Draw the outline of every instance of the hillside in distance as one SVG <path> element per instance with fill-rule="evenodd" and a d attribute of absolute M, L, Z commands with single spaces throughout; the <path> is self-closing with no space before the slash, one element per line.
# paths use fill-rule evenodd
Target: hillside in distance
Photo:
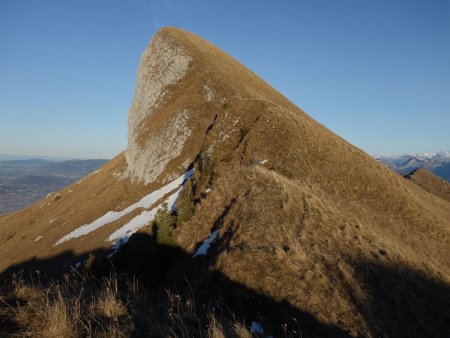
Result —
<path fill-rule="evenodd" d="M 57 162 L 40 159 L 23 159 L 21 160 L 0 160 L 0 213 L 15 211 L 30 205 L 50 193 L 59 190 L 94 171 L 108 161 L 104 160 L 70 160 Z"/>
<path fill-rule="evenodd" d="M 450 184 L 441 178 L 428 171 L 424 169 L 417 169 L 407 174 L 402 175 L 407 179 L 410 180 L 419 187 L 432 194 L 450 202 Z"/>
<path fill-rule="evenodd" d="M 376 159 L 390 168 L 401 174 L 408 174 L 418 169 L 425 169 L 450 182 L 450 152 L 428 152 L 430 153 L 418 154 L 407 154 L 399 156 L 385 156 L 381 155 L 375 156 Z"/>
<path fill-rule="evenodd" d="M 196 35 L 176 28 L 164 28 L 158 31 L 141 57 L 135 93 L 128 117 L 128 148 L 94 173 L 58 192 L 58 198 L 50 196 L 23 210 L 0 218 L 0 272 L 3 279 L 18 271 L 39 271 L 39 280 L 45 275 L 57 277 L 67 271 L 104 270 L 108 268 L 139 278 L 151 293 L 147 301 L 176 290 L 195 299 L 195 307 L 190 300 L 141 308 L 138 302 L 128 306 L 133 325 L 125 326 L 129 336 L 206 336 L 212 326 L 202 331 L 201 317 L 191 314 L 200 308 L 209 311 L 207 318 L 220 318 L 222 327 L 235 331 L 231 336 L 248 337 L 228 323 L 236 318 L 249 331 L 258 336 L 351 337 L 445 336 L 449 332 L 450 310 L 450 204 L 422 179 L 422 186 L 399 175 L 318 123 L 251 71 L 223 51 Z M 87 326 L 81 319 L 76 326 L 80 336 L 86 335 Z M 178 310 L 184 306 L 190 307 L 189 323 Z M 93 325 L 103 319 L 94 315 Z M 156 316 L 161 307 L 166 316 Z M 439 181 L 445 191 L 448 183 Z M 83 286 L 82 295 L 91 289 Z"/>

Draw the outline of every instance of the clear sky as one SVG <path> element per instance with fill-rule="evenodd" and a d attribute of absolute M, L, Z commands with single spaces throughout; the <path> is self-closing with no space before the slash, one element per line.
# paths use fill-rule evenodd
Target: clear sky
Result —
<path fill-rule="evenodd" d="M 0 0 L 0 154 L 17 154 L 91 158 L 109 158 L 126 148 L 127 114 L 134 92 L 135 76 L 140 55 L 157 29 L 163 26 L 176 26 L 193 32 L 209 40 L 231 54 L 258 74 L 314 118 L 350 142 L 369 153 L 387 153 L 394 154 L 435 150 L 450 150 L 450 1 L 376 0 L 253 1 L 141 0 L 53 0 Z"/>

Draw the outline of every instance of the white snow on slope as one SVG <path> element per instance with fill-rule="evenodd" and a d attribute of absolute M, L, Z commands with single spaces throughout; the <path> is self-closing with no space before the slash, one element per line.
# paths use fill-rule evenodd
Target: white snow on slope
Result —
<path fill-rule="evenodd" d="M 74 230 L 57 241 L 54 246 L 58 245 L 64 242 L 87 234 L 105 225 L 115 221 L 135 210 L 139 208 L 148 208 L 168 193 L 183 185 L 183 183 L 193 175 L 195 169 L 191 169 L 184 174 L 168 184 L 144 197 L 142 199 L 123 210 L 118 212 L 110 211 L 94 221 L 92 223 L 86 224 Z M 168 200 L 168 205 L 171 198 L 176 200 L 181 189 L 180 187 L 176 193 L 171 195 Z M 152 212 L 154 209 L 150 211 L 146 211 L 129 222 L 131 222 L 146 212 Z"/>
<path fill-rule="evenodd" d="M 169 211 L 173 211 L 177 208 L 175 204 L 180 194 L 184 187 L 184 183 L 179 189 L 160 204 L 154 208 L 150 210 L 143 211 L 140 215 L 137 216 L 110 235 L 107 241 L 114 242 L 111 248 L 114 251 L 108 255 L 107 258 L 111 258 L 115 253 L 117 253 L 122 246 L 127 243 L 131 235 L 138 231 L 140 228 L 148 224 L 155 219 L 157 212 L 162 209 L 164 204 L 167 204 L 167 208 Z"/>
<path fill-rule="evenodd" d="M 259 323 L 254 321 L 254 322 L 251 323 L 251 332 L 254 333 L 262 335 L 264 334 L 264 330 L 262 325 Z"/>
<path fill-rule="evenodd" d="M 218 234 L 219 230 L 218 228 L 217 230 L 213 231 L 205 241 L 201 245 L 193 256 L 194 257 L 201 255 L 206 255 L 207 251 L 208 250 L 210 245 L 216 238 Z"/>
<path fill-rule="evenodd" d="M 113 233 L 109 236 L 108 241 L 113 242 L 121 241 L 123 243 L 126 237 L 130 236 L 142 227 L 148 224 L 155 219 L 156 214 L 159 210 L 163 209 L 163 204 L 167 202 L 167 207 L 169 211 L 173 211 L 175 208 L 175 203 L 177 199 L 183 188 L 184 187 L 180 187 L 176 192 L 171 195 L 163 202 L 154 208 L 150 210 L 146 210 L 131 220 Z"/>

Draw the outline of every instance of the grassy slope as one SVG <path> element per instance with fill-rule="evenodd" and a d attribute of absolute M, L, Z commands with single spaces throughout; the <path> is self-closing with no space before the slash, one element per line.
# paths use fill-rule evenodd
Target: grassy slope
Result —
<path fill-rule="evenodd" d="M 82 240 L 64 243 L 56 247 L 52 246 L 57 240 L 75 228 L 92 221 L 109 211 L 125 207 L 134 202 L 147 193 L 153 187 L 146 187 L 138 185 L 132 185 L 126 180 L 120 180 L 112 174 L 123 172 L 125 165 L 123 155 L 120 154 L 98 171 L 50 196 L 39 201 L 30 207 L 17 212 L 6 215 L 0 219 L 0 239 L 2 247 L 0 251 L 0 270 L 5 270 L 8 266 L 34 259 L 42 259 L 62 255 L 59 266 L 49 267 L 49 272 L 60 271 L 63 265 L 77 263 L 76 255 L 85 255 L 91 251 L 108 247 L 104 240 L 112 231 L 118 227 L 119 223 L 109 225 Z"/>
<path fill-rule="evenodd" d="M 418 169 L 409 175 L 405 176 L 412 182 L 424 190 L 441 198 L 445 200 L 450 202 L 450 184 L 446 181 L 432 173 L 424 169 Z"/>
<path fill-rule="evenodd" d="M 449 232 L 450 207 L 448 203 L 436 203 L 433 197 L 418 191 L 416 187 L 314 121 L 252 73 L 214 47 L 192 35 L 177 31 L 167 31 L 173 38 L 188 46 L 200 64 L 198 71 L 208 75 L 208 84 L 222 100 L 211 109 L 217 117 L 202 145 L 202 149 L 213 148 L 211 159 L 219 176 L 211 194 L 198 206 L 196 216 L 178 231 L 178 240 L 190 253 L 209 233 L 213 224 L 222 224 L 215 254 L 209 264 L 233 280 L 277 299 L 285 299 L 330 324 L 342 323 L 356 332 L 400 334 L 405 331 L 423 330 L 429 334 L 443 331 L 445 327 L 439 321 L 421 325 L 403 326 L 398 324 L 405 314 L 392 304 L 381 309 L 376 304 L 384 298 L 393 298 L 412 309 L 410 316 L 419 324 L 427 312 L 434 313 L 445 310 L 449 302 L 426 303 L 423 298 L 417 300 L 415 284 L 429 291 L 428 279 L 449 285 L 450 267 Z M 383 274 L 390 291 L 385 291 L 379 279 Z M 258 160 L 269 159 L 264 167 L 251 165 Z M 202 88 L 192 75 L 189 84 L 193 87 Z M 223 208 L 232 205 L 225 215 Z M 174 94 L 181 102 L 183 96 Z"/>

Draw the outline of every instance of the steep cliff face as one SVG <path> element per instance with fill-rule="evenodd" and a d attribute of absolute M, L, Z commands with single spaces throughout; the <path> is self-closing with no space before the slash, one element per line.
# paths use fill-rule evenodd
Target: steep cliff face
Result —
<path fill-rule="evenodd" d="M 168 121 L 165 129 L 156 133 L 144 140 L 142 136 L 146 124 L 142 122 L 148 120 L 157 108 L 164 104 L 164 100 L 169 93 L 169 87 L 177 84 L 188 72 L 191 59 L 184 49 L 182 45 L 176 43 L 166 34 L 160 31 L 154 37 L 142 56 L 137 76 L 137 81 L 134 98 L 129 112 L 128 133 L 128 146 L 125 153 L 127 164 L 127 173 L 132 180 L 138 182 L 142 181 L 146 184 L 154 181 L 164 170 L 169 161 L 175 158 L 180 154 L 187 139 L 191 134 L 191 130 L 187 127 L 188 111 L 183 109 L 174 117 Z"/>

